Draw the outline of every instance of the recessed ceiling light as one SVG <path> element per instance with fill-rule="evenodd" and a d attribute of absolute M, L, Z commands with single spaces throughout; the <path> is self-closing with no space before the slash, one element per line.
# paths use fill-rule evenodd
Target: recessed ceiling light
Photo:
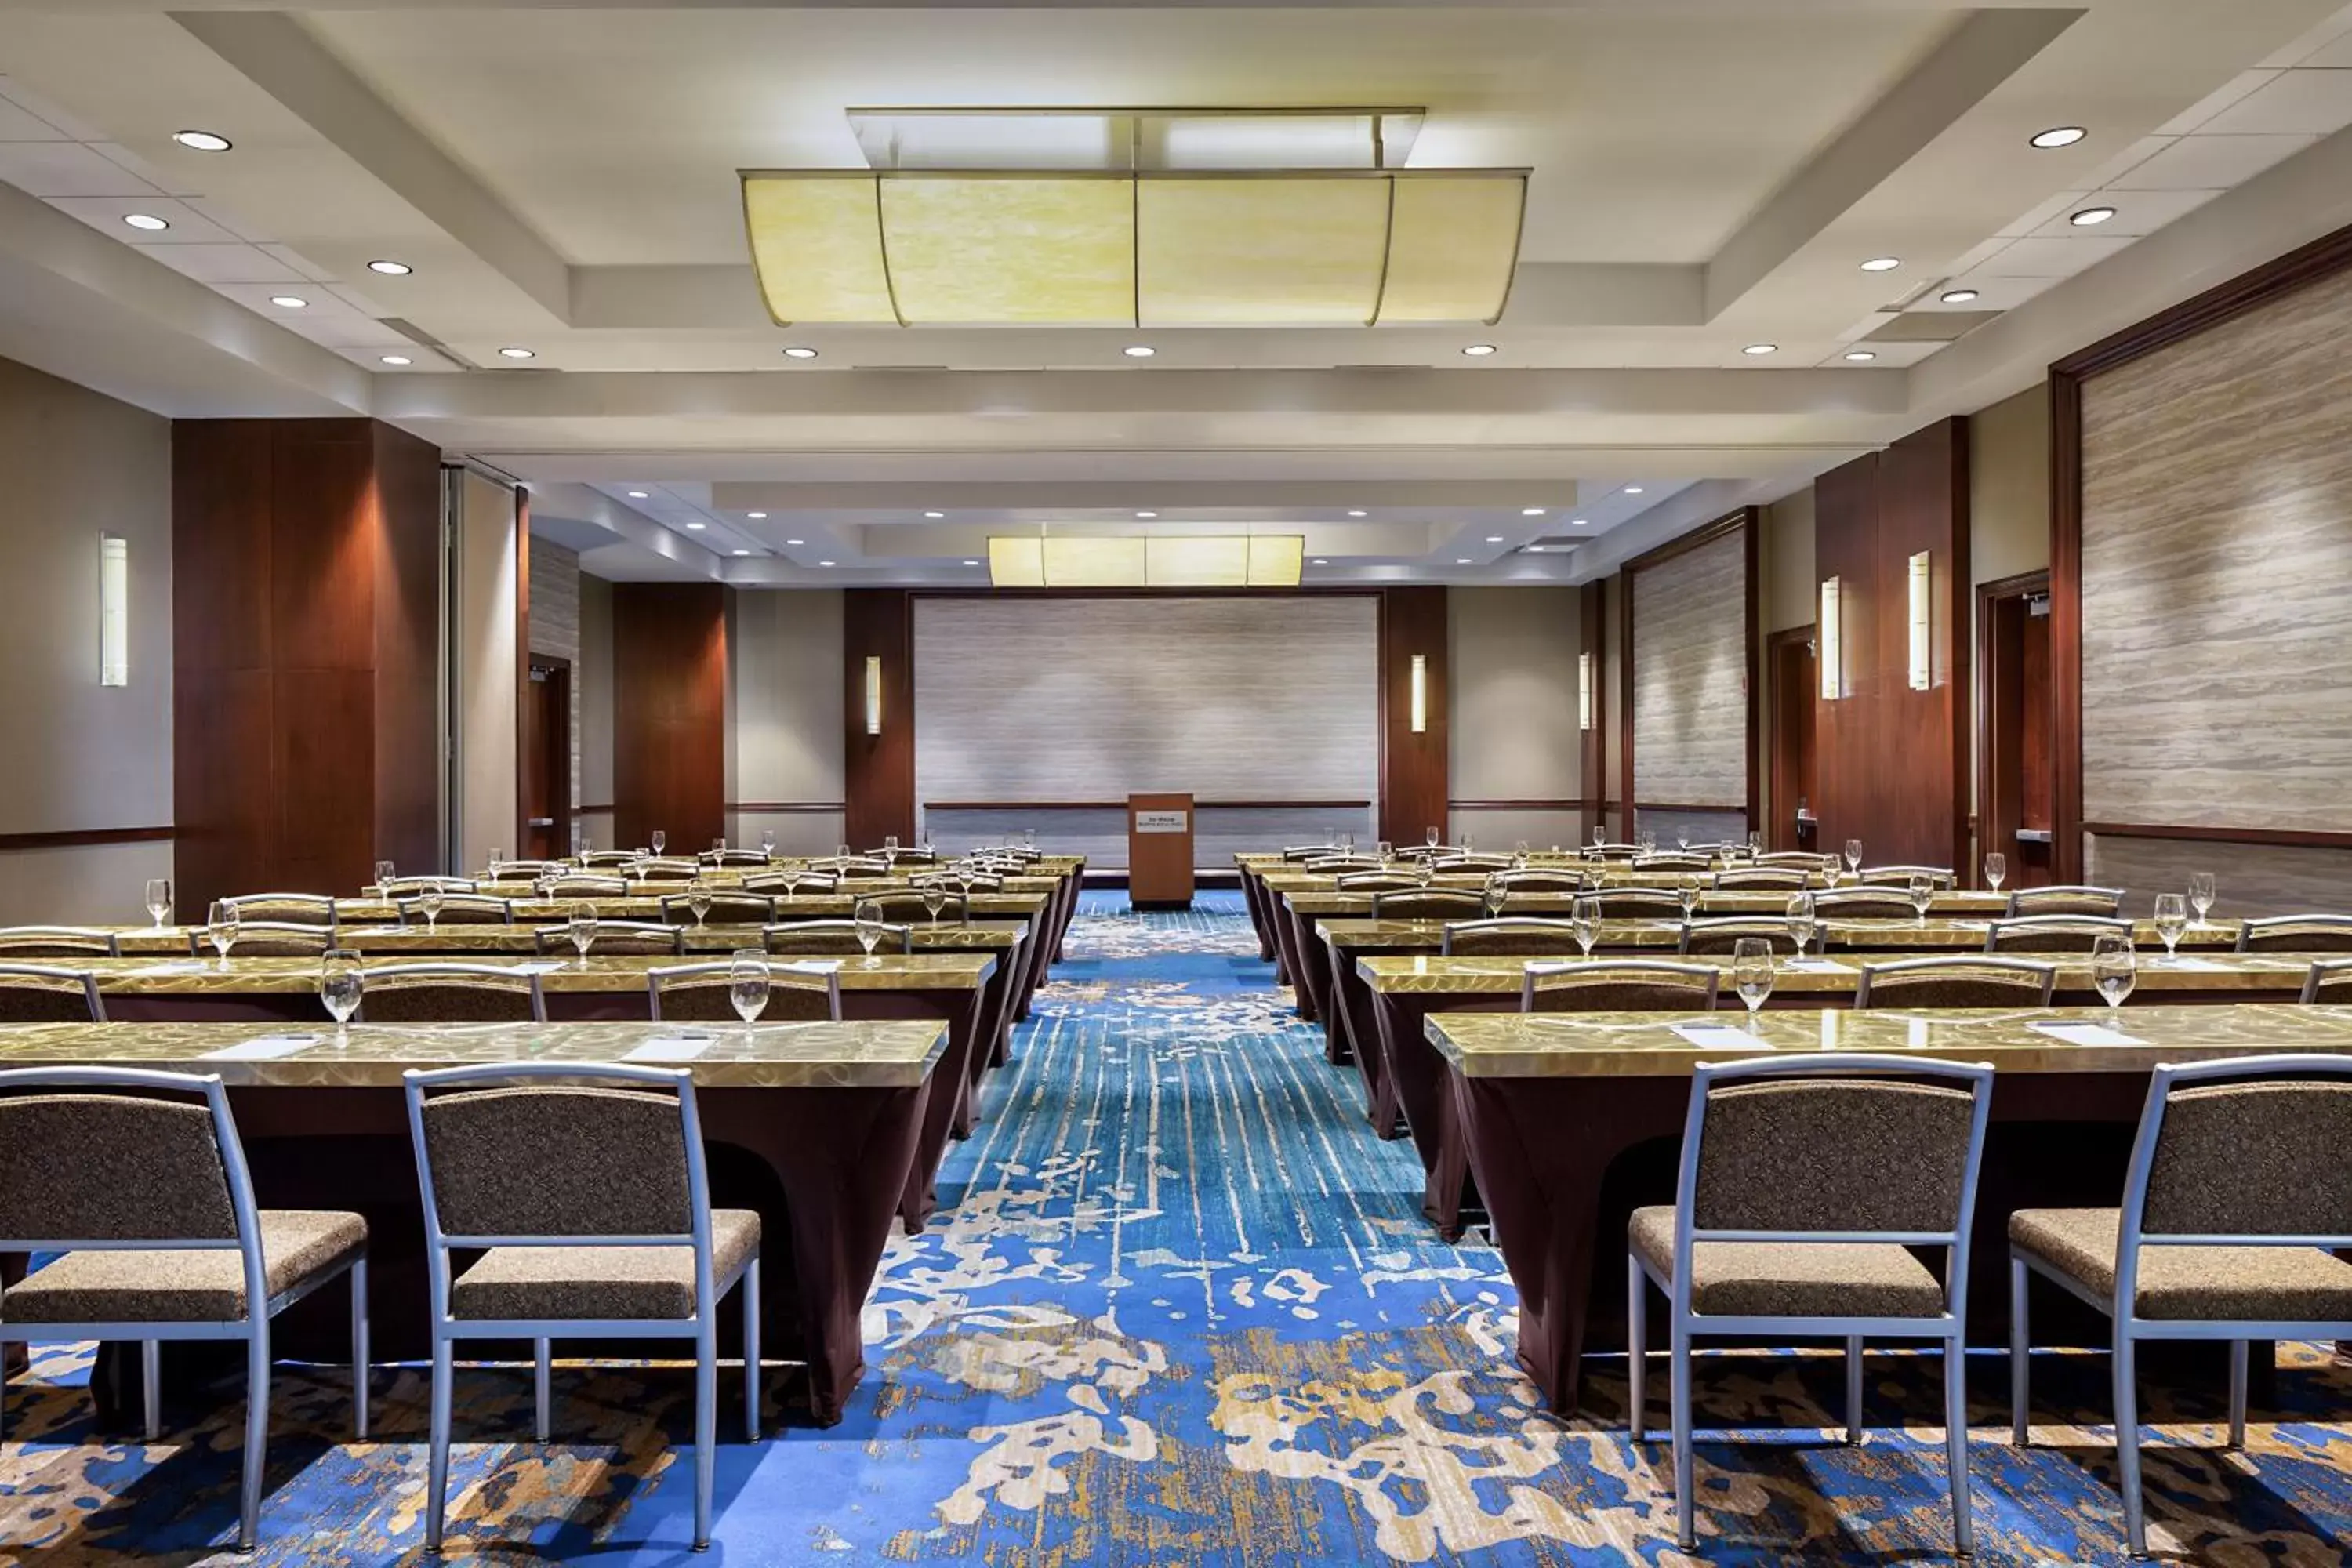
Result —
<path fill-rule="evenodd" d="M 745 513 L 748 519 L 753 521 L 765 521 L 769 514 L 764 511 L 754 510 Z"/>
<path fill-rule="evenodd" d="M 1545 515 L 1547 509 L 1540 507 L 1527 507 L 1521 509 L 1521 515 L 1525 517 L 1539 517 Z"/>
<path fill-rule="evenodd" d="M 1587 519 L 1580 517 L 1570 520 L 1571 526 L 1586 526 L 1588 522 Z"/>
<path fill-rule="evenodd" d="M 535 351 L 525 347 L 514 346 L 505 346 L 497 351 L 503 357 L 517 360 L 528 360 L 535 357 Z"/>
<path fill-rule="evenodd" d="M 1319 566 L 1328 565 L 1328 560 L 1324 558 L 1314 558 L 1310 563 Z"/>
<path fill-rule="evenodd" d="M 397 277 L 410 275 L 414 269 L 409 264 L 387 258 L 372 259 L 367 265 L 370 270 L 382 275 Z"/>
<path fill-rule="evenodd" d="M 731 553 L 737 557 L 749 557 L 752 552 L 747 549 L 736 549 Z"/>
<path fill-rule="evenodd" d="M 2069 220 L 2072 225 L 2079 226 L 2091 226 L 2105 223 L 2116 216 L 2116 209 L 2112 206 L 2099 205 L 2085 208 L 2072 214 Z"/>
<path fill-rule="evenodd" d="M 1876 357 L 1874 352 L 1864 350 L 1855 350 L 1845 353 L 1843 357 L 1847 361 L 1853 363 L 1864 363 L 1873 361 Z"/>
<path fill-rule="evenodd" d="M 1637 496 L 1643 493 L 1643 488 L 1637 485 L 1628 485 L 1622 488 L 1625 495 Z"/>
<path fill-rule="evenodd" d="M 1152 520 L 1158 518 L 1159 514 L 1156 510 L 1139 510 L 1134 513 L 1135 517 L 1140 520 Z"/>
<path fill-rule="evenodd" d="M 786 357 L 803 360 L 808 360 L 819 357 L 819 351 L 814 348 L 803 345 L 790 345 L 783 348 L 782 353 Z"/>
<path fill-rule="evenodd" d="M 1900 258 L 1893 257 L 1878 257 L 1863 261 L 1860 265 L 1861 268 L 1866 272 L 1880 272 L 1890 271 L 1898 268 L 1901 264 Z"/>
<path fill-rule="evenodd" d="M 1126 357 L 1136 358 L 1144 358 L 1152 357 L 1156 353 L 1156 349 L 1149 345 L 1139 344 L 1131 344 L 1123 348 L 1122 353 Z"/>
<path fill-rule="evenodd" d="M 1760 342 L 1745 345 L 1741 352 L 1748 356 L 1759 356 L 1768 355 L 1777 352 L 1778 344 L 1767 342 Z"/>
<path fill-rule="evenodd" d="M 1492 355 L 1497 352 L 1496 345 L 1486 343 L 1473 343 L 1463 348 L 1461 353 L 1472 357 L 1485 357 Z"/>
<path fill-rule="evenodd" d="M 1460 565 L 1466 565 L 1474 563 L 1471 558 L 1456 558 L 1455 564 Z"/>
<path fill-rule="evenodd" d="M 183 130 L 173 133 L 173 141 L 191 150 L 208 153 L 216 153 L 229 151 L 233 144 L 228 138 L 212 132 L 196 130 Z"/>
<path fill-rule="evenodd" d="M 270 302 L 274 305 L 284 309 L 296 310 L 307 308 L 310 302 L 303 297 L 289 295 L 271 296 Z"/>
<path fill-rule="evenodd" d="M 832 560 L 822 560 L 817 563 L 822 567 L 834 567 L 836 563 Z"/>
<path fill-rule="evenodd" d="M 786 545 L 796 547 L 803 544 L 805 541 L 796 538 L 785 540 Z"/>
<path fill-rule="evenodd" d="M 981 562 L 975 559 L 967 559 L 962 562 L 962 565 L 968 568 L 975 568 L 981 565 Z"/>
<path fill-rule="evenodd" d="M 1368 510 L 1360 509 L 1348 510 L 1347 516 L 1355 519 L 1362 519 L 1368 517 Z"/>
<path fill-rule="evenodd" d="M 125 214 L 122 220 L 127 226 L 144 231 L 156 232 L 167 230 L 171 226 L 168 221 L 161 217 L 142 213 Z"/>
<path fill-rule="evenodd" d="M 685 525 L 688 531 L 700 531 L 705 530 L 707 526 L 705 522 L 698 521 L 690 521 Z"/>
<path fill-rule="evenodd" d="M 2030 145 L 2041 149 L 2053 149 L 2071 145 L 2083 139 L 2087 133 L 2084 128 L 2074 126 L 2061 126 L 2048 129 L 2036 133 L 2030 140 Z"/>
<path fill-rule="evenodd" d="M 629 499 L 639 500 L 649 499 L 649 493 L 641 489 L 631 489 L 626 492 Z"/>
<path fill-rule="evenodd" d="M 414 363 L 409 356 L 398 354 L 385 354 L 381 357 L 381 363 L 388 365 L 405 366 Z"/>
<path fill-rule="evenodd" d="M 1504 536 L 1486 536 L 1486 542 L 1492 544 L 1498 544 L 1505 542 Z"/>
<path fill-rule="evenodd" d="M 1948 304 L 1960 304 L 1973 301 L 1979 298 L 1979 290 L 1963 288 L 1946 291 L 1939 295 L 1940 302 Z"/>
<path fill-rule="evenodd" d="M 925 510 L 922 514 L 926 519 L 938 520 L 944 518 L 945 513 L 938 510 Z"/>

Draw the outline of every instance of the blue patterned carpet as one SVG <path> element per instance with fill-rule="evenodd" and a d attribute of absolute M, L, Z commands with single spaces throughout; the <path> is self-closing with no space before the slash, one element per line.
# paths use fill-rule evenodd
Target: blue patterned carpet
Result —
<path fill-rule="evenodd" d="M 1687 1563 L 1675 1546 L 1663 1444 L 1635 1448 L 1612 1423 L 1546 1416 L 1511 1369 L 1515 1296 L 1491 1248 L 1441 1244 L 1418 1215 L 1419 1173 L 1408 1144 L 1375 1142 L 1358 1111 L 1354 1070 L 1325 1064 L 1318 1034 L 1291 1018 L 1234 897 L 1212 894 L 1193 914 L 1139 916 L 1094 895 L 971 1142 L 952 1149 L 932 1229 L 894 1244 L 866 1313 L 871 1370 L 842 1426 L 722 1446 L 715 1563 L 772 1565 L 947 1562 L 995 1564 Z M 1842 1399 L 1838 1361 L 1817 1355 L 1710 1357 L 1698 1380 L 1703 1420 L 1738 1438 L 1701 1445 L 1701 1560 L 1719 1563 L 1858 1563 L 1944 1557 L 1949 1536 L 1935 1362 L 1874 1355 L 1869 1441 L 1847 1449 L 1827 1434 Z M 558 1366 L 555 1445 L 530 1444 L 528 1373 L 489 1367 L 461 1375 L 450 1550 L 485 1563 L 685 1561 L 691 1507 L 687 1377 L 670 1368 Z M 0 1563 L 228 1562 L 241 1406 L 235 1393 L 158 1445 L 98 1443 L 86 1428 L 79 1354 L 49 1352 L 11 1387 L 0 1476 Z M 2151 1388 L 2150 1523 L 2160 1555 L 2220 1565 L 2341 1563 L 2352 1525 L 2352 1375 L 2315 1347 L 2290 1347 L 2243 1457 L 2218 1451 L 2219 1384 Z M 424 1380 L 415 1369 L 380 1372 L 378 1442 L 349 1445 L 341 1383 L 289 1367 L 279 1376 L 261 1562 L 330 1564 L 421 1560 Z M 2006 1446 L 2002 1361 L 1974 1368 L 1979 1552 L 1985 1563 L 2122 1561 L 2102 1357 L 2041 1357 L 2037 1397 L 2037 1447 Z M 1589 1381 L 1595 1408 L 1616 1408 L 1622 1371 L 1603 1363 Z"/>

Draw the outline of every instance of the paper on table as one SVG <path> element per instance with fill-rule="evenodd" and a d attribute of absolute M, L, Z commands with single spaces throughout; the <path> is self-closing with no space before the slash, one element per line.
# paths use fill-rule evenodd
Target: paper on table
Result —
<path fill-rule="evenodd" d="M 1791 970 L 1816 973 L 1856 973 L 1853 966 L 1826 958 L 1814 957 L 1800 959 L 1791 958 L 1784 963 L 1783 967 Z"/>
<path fill-rule="evenodd" d="M 681 1062 L 698 1059 L 717 1041 L 714 1037 L 701 1036 L 659 1037 L 646 1040 L 624 1054 L 622 1060 L 646 1062 Z"/>
<path fill-rule="evenodd" d="M 1693 1045 L 1710 1049 L 1755 1050 L 1762 1045 L 1759 1038 L 1744 1030 L 1724 1025 L 1671 1025 L 1673 1032 Z"/>
<path fill-rule="evenodd" d="M 832 973 L 840 971 L 843 962 L 838 959 L 812 959 L 789 963 L 780 967 L 791 972 L 817 974 Z"/>
<path fill-rule="evenodd" d="M 2066 1043 L 2083 1046 L 2137 1046 L 2147 1044 L 2145 1040 L 2100 1024 L 2047 1022 L 2032 1024 L 2029 1026 L 2037 1032 Z"/>
<path fill-rule="evenodd" d="M 187 961 L 154 964 L 129 972 L 131 975 L 140 977 L 212 973 L 214 965 L 201 961 Z"/>
<path fill-rule="evenodd" d="M 2205 958 L 2184 954 L 2168 958 L 2158 958 L 2150 960 L 2150 967 L 2212 972 L 2225 971 L 2228 966 Z"/>
<path fill-rule="evenodd" d="M 536 960 L 513 965 L 514 972 L 530 974 L 545 974 L 559 972 L 570 966 L 566 961 L 553 960 Z"/>
<path fill-rule="evenodd" d="M 305 1034 L 301 1035 L 273 1035 L 256 1037 L 228 1047 L 204 1054 L 200 1059 L 229 1061 L 274 1060 L 290 1057 L 319 1042 L 320 1036 Z"/>

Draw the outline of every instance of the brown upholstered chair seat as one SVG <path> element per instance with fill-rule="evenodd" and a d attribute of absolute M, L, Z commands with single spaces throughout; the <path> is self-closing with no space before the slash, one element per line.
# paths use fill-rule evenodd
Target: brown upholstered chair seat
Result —
<path fill-rule="evenodd" d="M 1703 1316 L 1832 1317 L 1836 1316 L 1937 1317 L 1945 1310 L 1944 1290 L 1932 1273 L 1903 1247 L 1891 1244 L 1837 1242 L 1699 1242 L 1693 1249 L 1692 1308 Z M 1661 1205 L 1634 1211 L 1628 1235 L 1633 1249 L 1665 1278 L 1672 1279 L 1675 1261 L 1675 1208 Z"/>
<path fill-rule="evenodd" d="M 2352 1319 L 2352 1264 L 2315 1247 L 2284 1246 L 2171 1246 L 2142 1244 L 2136 1313 L 2148 1320 L 2343 1321 Z M 2008 1233 L 2011 1243 L 2099 1296 L 2113 1297 L 2121 1212 L 2108 1208 L 2021 1210 L 2011 1214 Z"/>
<path fill-rule="evenodd" d="M 453 1319 L 478 1321 L 561 1320 L 677 1320 L 695 1313 L 693 1249 L 687 1246 L 557 1246 L 499 1247 L 488 1250 L 450 1283 L 450 1312 Z M 713 1209 L 710 1214 L 713 1278 L 723 1280 L 739 1269 L 759 1244 L 761 1222 L 754 1211 Z"/>
<path fill-rule="evenodd" d="M 94 1250 L 66 1253 L 0 1295 L 0 1315 L 16 1321 L 60 1323 L 236 1321 L 247 1316 L 242 1258 L 236 1247 L 212 1249 Z M 331 1211 L 263 1211 L 258 1215 L 267 1289 L 273 1298 L 356 1258 L 367 1241 L 367 1224 L 359 1215 Z"/>

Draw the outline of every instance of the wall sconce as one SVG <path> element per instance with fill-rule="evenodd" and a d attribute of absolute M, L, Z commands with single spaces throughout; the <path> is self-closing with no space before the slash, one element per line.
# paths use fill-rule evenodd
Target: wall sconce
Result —
<path fill-rule="evenodd" d="M 1909 649 L 1908 654 L 1908 684 L 1914 690 L 1928 690 L 1932 683 L 1931 655 L 1931 566 L 1929 552 L 1923 551 L 1909 556 L 1907 567 Z"/>
<path fill-rule="evenodd" d="M 1589 731 L 1593 728 L 1592 655 L 1589 652 L 1580 653 L 1578 680 L 1579 727 L 1580 731 Z"/>
<path fill-rule="evenodd" d="M 1820 698 L 1832 701 L 1842 697 L 1842 640 L 1840 620 L 1842 589 L 1840 578 L 1832 576 L 1822 581 L 1820 587 L 1820 604 L 1817 620 L 1817 639 L 1819 646 Z"/>
<path fill-rule="evenodd" d="M 1410 729 L 1412 733 L 1424 733 L 1427 728 L 1426 692 L 1426 657 L 1416 653 L 1411 657 L 1410 678 Z"/>
<path fill-rule="evenodd" d="M 102 687 L 127 687 L 129 671 L 128 645 L 129 626 L 127 540 L 120 535 L 100 534 L 100 683 Z"/>
<path fill-rule="evenodd" d="M 865 662 L 866 732 L 871 737 L 882 734 L 882 658 L 878 656 L 866 656 Z"/>

